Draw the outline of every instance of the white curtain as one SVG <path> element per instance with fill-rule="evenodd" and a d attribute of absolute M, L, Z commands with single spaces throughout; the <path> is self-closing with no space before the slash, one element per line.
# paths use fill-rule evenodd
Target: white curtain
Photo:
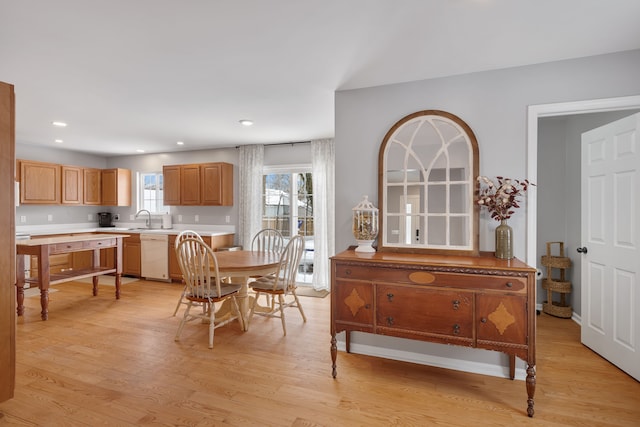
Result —
<path fill-rule="evenodd" d="M 251 241 L 253 237 L 262 227 L 262 186 L 264 154 L 264 145 L 246 145 L 238 147 L 240 151 L 239 158 L 239 243 L 245 249 L 250 249 Z"/>
<path fill-rule="evenodd" d="M 335 254 L 335 160 L 334 139 L 311 140 L 312 165 L 314 212 L 314 259 L 313 288 L 317 290 L 330 290 L 330 266 L 329 257 Z"/>

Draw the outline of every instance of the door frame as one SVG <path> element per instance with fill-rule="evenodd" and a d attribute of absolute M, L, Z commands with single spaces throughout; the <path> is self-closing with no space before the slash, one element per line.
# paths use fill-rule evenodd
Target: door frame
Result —
<path fill-rule="evenodd" d="M 547 104 L 530 105 L 527 112 L 526 173 L 527 179 L 537 183 L 538 157 L 538 118 L 591 113 L 640 109 L 640 95 L 636 96 L 629 96 Z M 531 186 L 528 191 L 526 211 L 526 263 L 532 266 L 537 266 L 537 193 L 536 186 Z"/>

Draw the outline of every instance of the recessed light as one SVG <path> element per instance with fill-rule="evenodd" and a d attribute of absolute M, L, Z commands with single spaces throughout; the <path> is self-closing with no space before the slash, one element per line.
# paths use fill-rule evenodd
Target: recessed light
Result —
<path fill-rule="evenodd" d="M 246 119 L 241 119 L 243 120 L 239 120 L 239 123 L 244 126 L 246 126 L 248 127 L 253 125 L 254 124 L 252 120 Z"/>
<path fill-rule="evenodd" d="M 63 143 L 63 140 L 61 139 L 55 139 L 55 142 L 58 143 Z"/>
<path fill-rule="evenodd" d="M 60 127 L 66 127 L 67 125 L 67 123 L 58 121 L 53 121 L 52 124 L 53 126 Z"/>
<path fill-rule="evenodd" d="M 184 145 L 184 142 L 182 141 L 177 141 L 177 145 Z"/>
<path fill-rule="evenodd" d="M 140 153 L 144 153 L 146 151 L 142 149 L 137 149 L 136 152 Z"/>

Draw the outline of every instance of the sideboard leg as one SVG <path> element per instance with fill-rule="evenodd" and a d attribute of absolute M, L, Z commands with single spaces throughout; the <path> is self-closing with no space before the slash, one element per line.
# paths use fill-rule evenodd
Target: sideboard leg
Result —
<path fill-rule="evenodd" d="M 515 371 L 516 359 L 515 355 L 511 354 L 509 354 L 509 376 L 511 380 L 514 380 L 515 376 Z"/>
<path fill-rule="evenodd" d="M 535 367 L 534 365 L 528 364 L 527 369 L 526 385 L 528 397 L 527 401 L 528 405 L 527 409 L 527 413 L 529 417 L 533 417 L 534 413 L 534 399 L 533 399 L 535 391 L 536 382 Z"/>
<path fill-rule="evenodd" d="M 337 353 L 337 342 L 335 334 L 332 334 L 331 343 L 331 347 L 332 369 L 332 377 L 336 379 L 337 373 L 336 365 Z"/>

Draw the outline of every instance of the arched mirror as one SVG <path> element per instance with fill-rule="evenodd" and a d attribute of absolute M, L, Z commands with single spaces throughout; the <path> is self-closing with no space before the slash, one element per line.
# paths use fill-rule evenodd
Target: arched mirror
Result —
<path fill-rule="evenodd" d="M 379 188 L 380 232 L 378 236 L 378 250 L 401 252 L 451 253 L 474 255 L 478 254 L 478 207 L 474 202 L 479 164 L 477 140 L 469 126 L 457 116 L 443 111 L 427 110 L 411 114 L 398 121 L 387 133 L 381 145 L 379 156 Z"/>

